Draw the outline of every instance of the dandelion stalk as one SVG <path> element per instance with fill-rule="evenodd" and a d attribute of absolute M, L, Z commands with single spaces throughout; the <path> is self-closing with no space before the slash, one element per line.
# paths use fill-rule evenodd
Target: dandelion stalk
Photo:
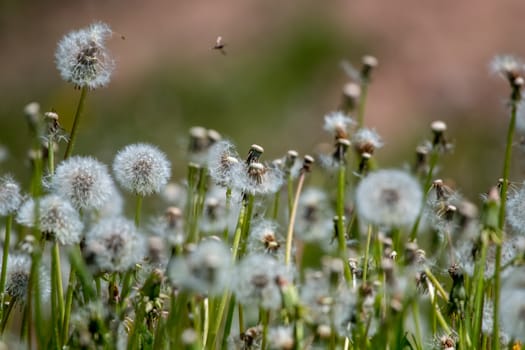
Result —
<path fill-rule="evenodd" d="M 499 336 L 499 315 L 501 279 L 501 267 L 502 249 L 501 240 L 503 236 L 503 231 L 505 224 L 505 218 L 506 204 L 512 152 L 513 140 L 515 129 L 518 104 L 521 99 L 521 87 L 523 84 L 523 80 L 519 78 L 520 82 L 512 82 L 511 108 L 510 119 L 507 134 L 505 154 L 503 169 L 501 193 L 500 198 L 501 202 L 500 206 L 498 224 L 498 235 L 500 240 L 496 247 L 495 269 L 494 282 L 494 299 L 493 338 L 493 349 L 498 350 L 500 345 Z"/>
<path fill-rule="evenodd" d="M 64 159 L 66 159 L 70 157 L 73 151 L 73 148 L 77 137 L 80 120 L 83 114 L 88 88 L 87 86 L 82 86 L 81 89 L 79 100 L 75 114 L 72 129 L 70 135 L 69 141 L 66 148 Z"/>
<path fill-rule="evenodd" d="M 0 308 L 3 309 L 4 303 L 5 289 L 6 277 L 8 258 L 10 242 L 11 232 L 13 220 L 13 214 L 7 216 L 6 220 L 5 235 L 3 246 L 2 267 L 1 271 L 0 284 L 0 291 L 1 295 L 0 300 L 1 305 Z"/>
<path fill-rule="evenodd" d="M 290 266 L 291 254 L 293 238 L 293 232 L 295 221 L 297 210 L 299 199 L 302 189 L 304 182 L 306 172 L 302 172 L 299 177 L 298 181 L 297 190 L 296 190 L 292 208 L 290 214 L 290 218 L 288 227 L 287 232 L 285 256 L 285 262 L 286 266 Z"/>
<path fill-rule="evenodd" d="M 140 226 L 141 214 L 141 213 L 143 198 L 141 195 L 137 195 L 136 201 L 135 214 L 135 226 L 138 227 Z"/>
<path fill-rule="evenodd" d="M 367 234 L 367 238 L 365 251 L 363 269 L 363 283 L 366 283 L 367 279 L 368 265 L 369 253 L 371 240 L 372 230 L 372 225 L 369 224 L 368 227 Z"/>
<path fill-rule="evenodd" d="M 60 258 L 59 243 L 55 241 L 52 248 L 52 266 L 53 272 L 52 272 L 55 276 L 54 280 L 56 285 L 52 287 L 56 289 L 56 296 L 58 304 L 57 303 L 58 309 L 58 317 L 57 319 L 60 326 L 64 316 L 64 300 L 62 280 L 62 276 L 60 264 Z"/>
<path fill-rule="evenodd" d="M 346 169 L 345 165 L 341 164 L 339 167 L 338 174 L 337 199 L 336 204 L 337 224 L 337 231 L 338 247 L 339 255 L 343 263 L 344 269 L 344 275 L 347 282 L 349 285 L 352 277 L 350 268 L 347 259 L 345 232 L 344 217 L 344 195 L 345 193 Z"/>

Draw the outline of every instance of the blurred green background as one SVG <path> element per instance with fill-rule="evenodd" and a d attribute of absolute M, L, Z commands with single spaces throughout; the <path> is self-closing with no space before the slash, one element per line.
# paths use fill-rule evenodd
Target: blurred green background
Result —
<path fill-rule="evenodd" d="M 379 58 L 379 68 L 374 73 L 365 120 L 383 136 L 386 146 L 376 153 L 381 165 L 397 167 L 412 163 L 414 147 L 430 135 L 428 127 L 432 120 L 441 119 L 449 125 L 449 136 L 456 144 L 455 153 L 446 157 L 440 176 L 457 185 L 458 189 L 474 200 L 496 182 L 500 172 L 507 120 L 505 102 L 506 84 L 488 73 L 488 63 L 494 54 L 512 52 L 525 57 L 525 48 L 520 36 L 525 26 L 519 15 L 525 12 L 525 2 L 505 0 L 494 3 L 489 0 L 478 1 L 476 7 L 447 0 L 433 3 L 405 0 L 393 3 L 366 0 L 322 2 L 316 1 L 292 2 L 235 0 L 229 1 L 77 1 L 53 0 L 48 2 L 0 0 L 0 143 L 9 149 L 10 157 L 0 165 L 0 173 L 10 172 L 23 181 L 28 179 L 25 157 L 30 139 L 23 113 L 24 106 L 31 101 L 39 101 L 44 111 L 56 109 L 65 130 L 70 129 L 79 92 L 61 80 L 54 66 L 54 53 L 58 40 L 69 31 L 83 27 L 96 20 L 106 21 L 118 34 L 107 44 L 116 59 L 117 67 L 110 86 L 89 93 L 75 154 L 92 154 L 109 165 L 118 149 L 127 144 L 140 141 L 156 144 L 168 154 L 173 163 L 174 179 L 181 179 L 185 173 L 184 153 L 187 143 L 187 130 L 195 124 L 215 129 L 236 143 L 242 155 L 253 142 L 266 148 L 265 159 L 280 157 L 289 149 L 311 154 L 318 143 L 331 140 L 322 130 L 323 115 L 337 108 L 341 100 L 341 87 L 349 79 L 340 67 L 340 60 L 346 59 L 359 66 L 362 55 L 371 54 Z M 513 181 L 523 180 L 523 150 L 516 146 Z M 223 35 L 227 55 L 211 49 L 218 35 Z"/>

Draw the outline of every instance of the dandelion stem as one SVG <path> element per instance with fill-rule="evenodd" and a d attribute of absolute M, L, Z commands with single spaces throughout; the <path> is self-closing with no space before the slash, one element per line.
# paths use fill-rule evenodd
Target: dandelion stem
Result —
<path fill-rule="evenodd" d="M 290 266 L 291 252 L 292 248 L 293 236 L 293 232 L 295 221 L 298 204 L 300 195 L 304 182 L 306 172 L 302 172 L 300 174 L 293 204 L 290 214 L 290 218 L 287 233 L 286 244 L 285 263 L 287 267 Z"/>
<path fill-rule="evenodd" d="M 437 279 L 432 273 L 429 269 L 428 267 L 424 269 L 425 274 L 432 284 L 437 290 L 443 299 L 448 302 L 448 299 L 449 301 L 448 295 L 441 285 Z"/>
<path fill-rule="evenodd" d="M 64 315 L 64 319 L 62 327 L 62 344 L 66 344 L 68 339 L 69 331 L 69 324 L 72 305 L 74 287 L 76 280 L 76 275 L 72 265 L 71 265 L 69 276 L 68 287 L 66 297 L 66 302 Z"/>
<path fill-rule="evenodd" d="M 141 195 L 137 195 L 136 205 L 135 210 L 135 226 L 138 227 L 140 226 L 141 214 L 143 198 Z"/>
<path fill-rule="evenodd" d="M 512 152 L 513 140 L 515 129 L 517 110 L 518 105 L 520 100 L 519 87 L 514 87 L 511 97 L 511 112 L 509 125 L 507 133 L 505 155 L 503 167 L 502 183 L 500 199 L 500 206 L 498 224 L 498 230 L 497 234 L 500 239 L 496 247 L 495 269 L 494 282 L 494 296 L 493 331 L 492 335 L 493 341 L 493 346 L 494 350 L 498 350 L 500 346 L 499 333 L 499 303 L 501 283 L 501 266 L 502 248 L 501 241 L 505 224 L 505 218 L 507 194 Z"/>
<path fill-rule="evenodd" d="M 342 260 L 344 268 L 344 272 L 345 278 L 348 284 L 350 284 L 352 276 L 349 264 L 347 258 L 347 252 L 345 232 L 344 217 L 344 197 L 345 191 L 346 171 L 346 167 L 342 163 L 339 167 L 338 176 L 337 199 L 336 203 L 337 225 L 337 234 L 339 255 Z"/>
<path fill-rule="evenodd" d="M 269 327 L 270 312 L 269 310 L 265 310 L 262 308 L 260 308 L 259 312 L 261 316 L 262 326 L 263 327 L 262 332 L 262 339 L 261 350 L 265 350 L 267 347 L 268 325 Z"/>
<path fill-rule="evenodd" d="M 82 86 L 80 96 L 75 114 L 72 128 L 69 141 L 65 152 L 64 159 L 66 159 L 70 157 L 73 151 L 74 144 L 77 136 L 80 119 L 82 116 L 85 104 L 85 101 L 88 89 L 87 86 Z"/>
<path fill-rule="evenodd" d="M 369 252 L 371 240 L 372 230 L 372 225 L 369 224 L 368 227 L 367 234 L 367 238 L 365 251 L 363 267 L 363 278 L 362 276 L 363 283 L 366 283 L 367 279 L 368 266 Z"/>
<path fill-rule="evenodd" d="M 2 304 L 0 307 L 3 309 L 4 304 L 5 288 L 7 268 L 9 250 L 10 242 L 11 231 L 13 220 L 13 214 L 7 216 L 6 220 L 5 235 L 3 246 L 2 267 L 1 271 L 0 284 L 0 290 L 1 296 L 0 301 Z"/>
<path fill-rule="evenodd" d="M 60 264 L 60 258 L 59 243 L 55 241 L 53 245 L 52 252 L 52 260 L 53 272 L 55 275 L 55 281 L 56 285 L 52 287 L 56 289 L 56 296 L 58 303 L 58 318 L 57 320 L 59 325 L 61 325 L 64 315 L 64 300 L 62 280 L 62 276 Z"/>

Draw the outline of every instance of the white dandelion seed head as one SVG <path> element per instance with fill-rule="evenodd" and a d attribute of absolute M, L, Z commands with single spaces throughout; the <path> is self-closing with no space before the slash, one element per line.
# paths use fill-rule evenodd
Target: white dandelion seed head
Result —
<path fill-rule="evenodd" d="M 371 173 L 360 182 L 356 190 L 355 197 L 358 215 L 366 222 L 382 226 L 393 227 L 405 227 L 413 224 L 419 213 L 422 204 L 423 194 L 418 181 L 406 172 L 399 170 L 392 169 L 390 170 L 381 170 Z"/>
<path fill-rule="evenodd" d="M 332 133 L 336 138 L 347 138 L 348 132 L 350 127 L 356 124 L 354 120 L 344 113 L 340 111 L 335 111 L 337 112 L 332 112 L 324 116 L 324 129 L 328 132 Z"/>
<path fill-rule="evenodd" d="M 247 193 L 257 195 L 263 195 L 275 193 L 280 190 L 281 187 L 284 182 L 284 172 L 279 168 L 271 165 L 267 165 L 257 162 L 253 162 L 247 165 L 243 164 L 244 171 L 240 173 L 238 177 L 234 178 L 233 188 L 243 193 Z"/>
<path fill-rule="evenodd" d="M 237 177 L 241 176 L 243 169 L 243 164 L 240 160 L 239 156 L 235 149 L 234 145 L 230 142 L 226 140 L 216 142 L 209 150 L 208 155 L 208 168 L 210 176 L 216 185 L 223 186 L 231 188 L 233 183 Z"/>
<path fill-rule="evenodd" d="M 114 195 L 114 184 L 106 166 L 94 158 L 90 157 L 75 156 L 59 163 L 51 180 L 50 186 L 54 193 L 68 199 L 76 209 L 94 210 L 102 208 L 109 200 L 113 200 L 112 195 Z"/>
<path fill-rule="evenodd" d="M 145 239 L 137 230 L 133 222 L 121 217 L 115 217 L 102 220 L 91 228 L 86 235 L 84 252 L 86 256 L 86 259 L 96 272 L 122 272 L 130 269 L 145 257 L 147 245 Z"/>
<path fill-rule="evenodd" d="M 360 154 L 365 153 L 373 154 L 375 149 L 381 148 L 383 146 L 383 142 L 381 136 L 373 129 L 365 128 L 361 128 L 352 135 L 351 142 L 355 150 Z"/>
<path fill-rule="evenodd" d="M 519 191 L 516 192 L 508 199 L 506 207 L 506 221 L 508 225 L 512 228 L 513 232 L 525 236 L 525 182 Z"/>
<path fill-rule="evenodd" d="M 178 207 L 182 208 L 185 207 L 187 196 L 186 192 L 187 192 L 186 188 L 183 185 L 171 182 L 162 188 L 160 195 L 164 202 L 169 205 Z"/>
<path fill-rule="evenodd" d="M 146 196 L 155 193 L 159 193 L 163 187 L 167 184 L 171 174 L 171 166 L 165 154 L 155 146 L 143 143 L 138 143 L 127 146 L 118 152 L 114 160 L 113 169 L 116 179 L 123 188 L 137 195 Z"/>
<path fill-rule="evenodd" d="M 509 74 L 513 74 L 519 71 L 522 71 L 524 66 L 522 61 L 518 58 L 512 55 L 498 55 L 493 58 L 489 66 L 490 70 L 493 74 L 497 74 L 503 76 L 501 77 L 508 78 Z"/>
<path fill-rule="evenodd" d="M 170 248 L 179 245 L 183 244 L 186 236 L 184 229 L 184 220 L 182 211 L 176 207 L 168 207 L 163 215 L 153 218 L 150 223 L 148 228 L 154 235 L 163 238 Z"/>
<path fill-rule="evenodd" d="M 6 283 L 5 288 L 6 294 L 15 300 L 15 301 L 25 303 L 27 296 L 27 290 L 30 278 L 31 266 L 31 260 L 29 256 L 25 255 L 9 254 L 8 259 L 6 273 Z M 45 301 L 49 298 L 50 292 L 50 279 L 47 271 L 41 264 L 39 271 L 38 282 L 39 280 L 39 289 L 41 300 Z"/>
<path fill-rule="evenodd" d="M 29 227 L 37 227 L 51 239 L 55 239 L 63 245 L 72 245 L 80 242 L 84 226 L 81 220 L 78 212 L 67 199 L 53 194 L 40 197 L 38 207 L 38 223 L 36 222 L 35 211 L 35 199 L 28 199 L 19 209 L 16 220 L 20 224 Z"/>
<path fill-rule="evenodd" d="M 22 196 L 20 193 L 20 187 L 18 183 L 9 175 L 4 176 L 0 177 L 0 216 L 5 216 L 9 215 L 13 213 L 18 209 L 21 204 L 22 200 Z"/>
<path fill-rule="evenodd" d="M 269 220 L 263 220 L 254 223 L 248 239 L 248 251 L 255 253 L 268 254 L 279 259 L 283 258 L 284 248 L 284 239 L 276 222 Z"/>
<path fill-rule="evenodd" d="M 499 316 L 503 332 L 504 331 L 512 339 L 519 340 L 523 342 L 525 341 L 525 271 L 520 267 L 514 268 L 507 278 L 503 281 L 500 296 L 500 305 Z"/>
<path fill-rule="evenodd" d="M 293 349 L 294 343 L 294 336 L 292 327 L 278 326 L 280 327 L 270 328 L 268 338 L 270 341 L 270 349 L 279 350 L 288 350 Z"/>
<path fill-rule="evenodd" d="M 213 295 L 218 295 L 223 292 L 230 282 L 231 270 L 231 256 L 229 250 L 222 242 L 214 240 L 205 240 L 198 245 L 193 252 L 184 258 L 179 258 L 174 261 L 169 269 L 169 275 L 172 282 L 176 285 L 199 293 Z"/>
<path fill-rule="evenodd" d="M 277 282 L 278 277 L 287 280 L 291 280 L 290 272 L 274 258 L 268 255 L 256 254 L 245 257 L 238 265 L 234 277 L 235 292 L 240 303 L 247 305 L 258 305 L 265 309 L 278 310 L 282 304 L 281 292 Z"/>
<path fill-rule="evenodd" d="M 217 233 L 221 233 L 229 226 L 232 221 L 232 216 L 235 212 L 231 205 L 235 206 L 235 203 L 231 203 L 229 208 L 226 204 L 226 194 L 224 188 L 216 187 L 212 187 L 208 192 L 204 201 L 204 205 L 201 217 L 199 221 L 199 226 L 202 232 L 210 234 Z M 237 218 L 233 218 L 234 221 Z"/>
<path fill-rule="evenodd" d="M 96 22 L 85 28 L 71 32 L 66 35 L 59 41 L 57 49 L 55 53 L 56 66 L 61 76 L 64 80 L 73 84 L 77 87 L 86 87 L 93 89 L 107 85 L 110 81 L 111 75 L 114 69 L 114 62 L 105 45 L 106 40 L 111 37 L 112 31 L 108 25 L 101 22 Z"/>

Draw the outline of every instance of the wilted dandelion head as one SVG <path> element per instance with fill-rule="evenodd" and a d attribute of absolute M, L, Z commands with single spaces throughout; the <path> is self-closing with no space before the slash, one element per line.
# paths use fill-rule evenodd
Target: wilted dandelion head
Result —
<path fill-rule="evenodd" d="M 96 22 L 85 28 L 75 31 L 70 32 L 61 39 L 58 45 L 55 55 L 56 64 L 61 76 L 65 81 L 73 83 L 77 87 L 86 87 L 94 89 L 108 84 L 114 67 L 114 63 L 105 46 L 105 41 L 113 34 L 110 28 L 107 24 L 100 22 Z"/>
<path fill-rule="evenodd" d="M 214 295 L 222 293 L 229 282 L 231 260 L 229 250 L 222 242 L 210 239 L 200 243 L 187 257 L 177 259 L 170 267 L 169 271 L 170 279 L 177 285 L 199 293 Z"/>
<path fill-rule="evenodd" d="M 239 263 L 235 275 L 235 292 L 240 303 L 248 305 L 258 305 L 266 309 L 270 309 L 275 310 L 281 307 L 282 300 L 280 288 L 277 282 L 278 278 L 289 279 L 289 277 L 285 267 L 277 262 L 273 257 L 267 255 L 255 254 L 246 257 Z"/>
<path fill-rule="evenodd" d="M 130 221 L 121 217 L 115 217 L 102 220 L 91 228 L 91 230 L 86 234 L 85 247 L 84 251 L 86 259 L 96 272 L 122 272 L 128 270 L 141 261 L 146 254 L 146 243 L 144 237 L 138 233 L 134 224 Z"/>
<path fill-rule="evenodd" d="M 361 128 L 352 135 L 351 142 L 354 148 L 358 154 L 368 153 L 369 154 L 373 154 L 375 150 L 383 146 L 383 142 L 379 134 L 373 129 L 365 128 Z"/>
<path fill-rule="evenodd" d="M 16 220 L 21 224 L 30 227 L 36 226 L 45 234 L 46 238 L 57 241 L 64 245 L 70 245 L 80 242 L 82 231 L 84 226 L 80 219 L 78 212 L 67 199 L 53 194 L 49 194 L 39 199 L 38 208 L 38 223 L 35 214 L 35 199 L 30 199 L 23 204 L 19 210 Z"/>
<path fill-rule="evenodd" d="M 140 143 L 127 146 L 118 152 L 114 160 L 113 169 L 117 180 L 123 188 L 133 193 L 144 196 L 160 192 L 163 186 L 167 184 L 171 174 L 171 166 L 165 154 L 155 146 L 143 143 Z"/>
<path fill-rule="evenodd" d="M 0 216 L 6 216 L 11 214 L 17 210 L 20 205 L 22 201 L 22 197 L 20 193 L 20 188 L 18 183 L 12 179 L 12 177 L 8 175 L 0 177 Z"/>
<path fill-rule="evenodd" d="M 13 302 L 20 302 L 25 303 L 27 296 L 27 290 L 30 278 L 31 266 L 31 260 L 29 256 L 25 255 L 20 255 L 12 254 L 8 256 L 6 275 L 5 293 L 13 299 Z M 50 281 L 48 273 L 42 265 L 39 270 L 38 282 L 39 284 L 39 289 L 41 300 L 46 300 L 49 298 L 50 290 Z"/>
<path fill-rule="evenodd" d="M 324 116 L 324 129 L 334 135 L 335 139 L 344 138 L 344 139 L 348 138 L 349 127 L 350 127 L 356 124 L 354 120 L 341 111 L 332 112 Z"/>
<path fill-rule="evenodd" d="M 92 157 L 87 157 L 75 156 L 61 162 L 57 167 L 54 175 L 51 180 L 51 188 L 53 192 L 70 200 L 74 207 L 78 209 L 98 209 L 105 205 L 114 193 L 114 185 L 106 166 Z"/>
<path fill-rule="evenodd" d="M 395 227 L 409 226 L 415 221 L 419 213 L 422 203 L 423 193 L 417 180 L 407 173 L 403 171 L 393 170 L 380 170 L 372 173 L 363 179 L 357 187 L 355 197 L 358 215 L 366 222 L 382 226 Z"/>

